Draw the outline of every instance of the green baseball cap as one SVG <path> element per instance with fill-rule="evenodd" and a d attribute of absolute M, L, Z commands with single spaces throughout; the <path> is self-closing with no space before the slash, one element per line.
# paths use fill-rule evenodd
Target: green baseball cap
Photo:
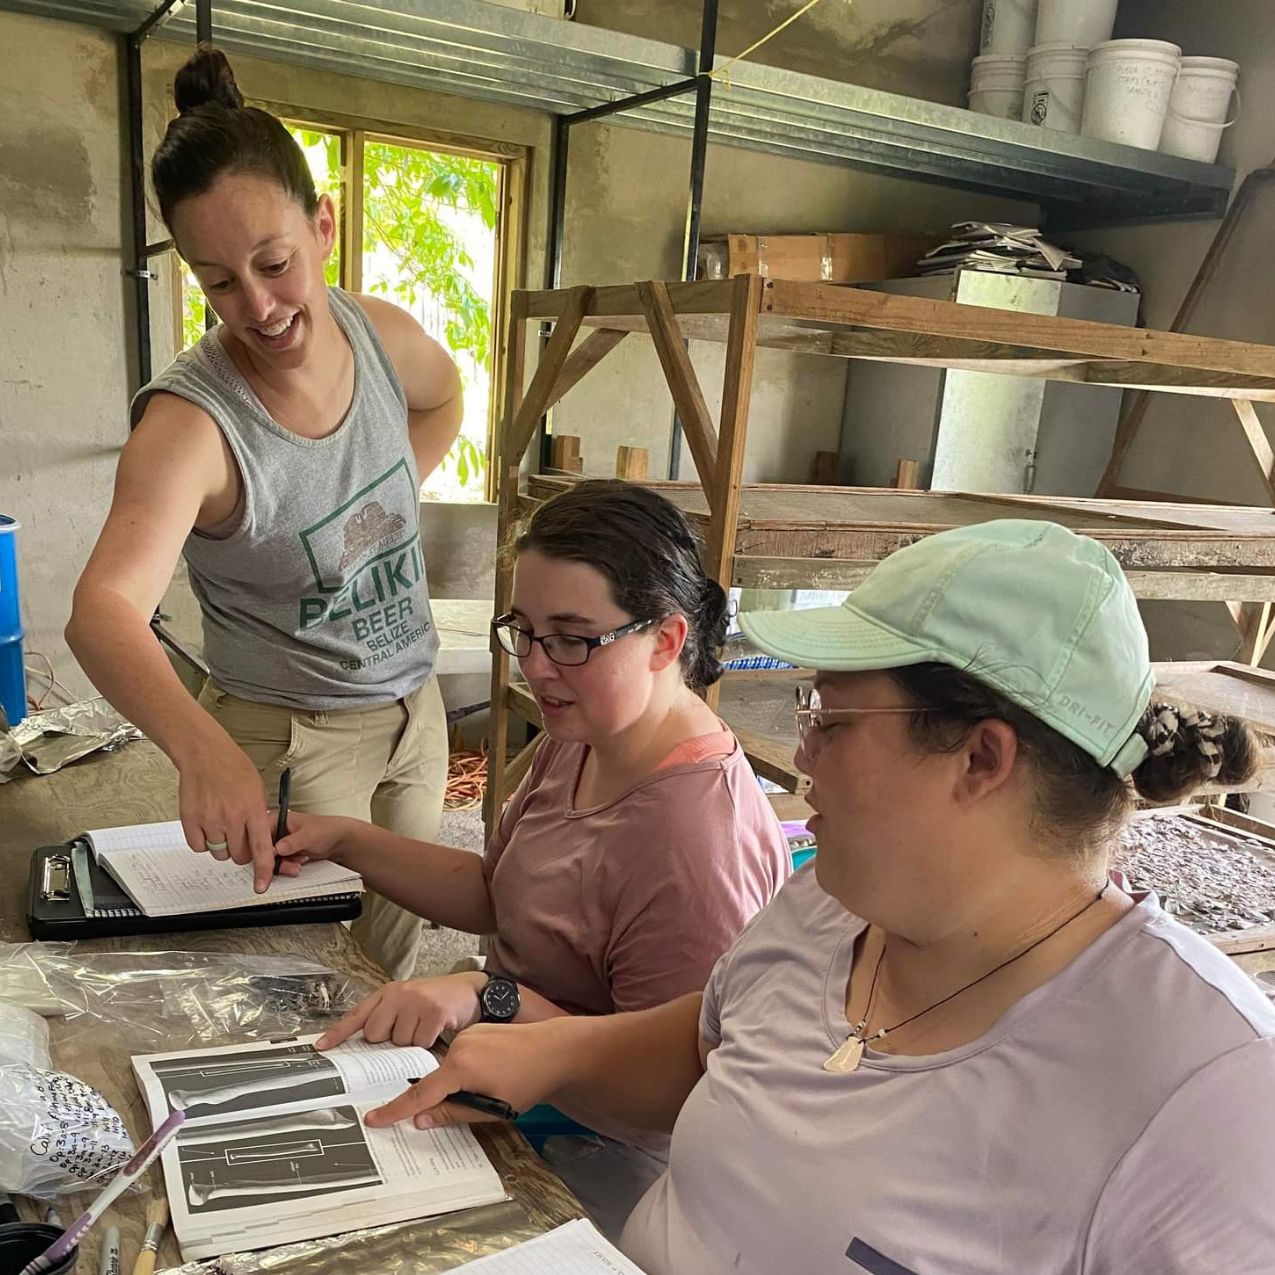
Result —
<path fill-rule="evenodd" d="M 935 534 L 890 554 L 839 607 L 742 614 L 742 630 L 763 652 L 800 666 L 833 671 L 872 671 L 937 661 L 970 673 L 1058 731 L 1123 778 L 1147 756 L 1147 745 L 1135 730 L 1148 704 L 1154 683 L 1145 631 L 1130 587 L 1113 555 L 1099 543 L 1049 521 L 1000 519 Z"/>

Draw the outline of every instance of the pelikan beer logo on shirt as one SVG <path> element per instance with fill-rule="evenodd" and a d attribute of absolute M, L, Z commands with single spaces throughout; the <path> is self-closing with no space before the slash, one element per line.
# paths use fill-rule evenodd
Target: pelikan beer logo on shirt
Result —
<path fill-rule="evenodd" d="M 418 528 L 418 495 L 405 459 L 401 460 L 331 513 L 299 534 L 313 575 L 314 594 L 299 598 L 299 630 L 305 632 L 325 624 L 349 622 L 356 640 L 366 645 L 369 655 L 345 664 L 362 667 L 387 659 L 414 643 L 432 628 L 429 614 L 415 615 L 412 594 L 425 575 Z"/>

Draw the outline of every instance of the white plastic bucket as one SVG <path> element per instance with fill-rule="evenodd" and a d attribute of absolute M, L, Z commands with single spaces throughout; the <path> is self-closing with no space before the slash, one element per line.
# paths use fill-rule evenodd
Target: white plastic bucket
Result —
<path fill-rule="evenodd" d="M 1076 47 L 1092 48 L 1111 39 L 1119 0 L 1039 0 L 1039 5 L 1034 44 L 1066 43 Z"/>
<path fill-rule="evenodd" d="M 1236 90 L 1239 68 L 1235 62 L 1223 58 L 1192 56 L 1183 58 L 1172 94 L 1160 144 L 1163 153 L 1206 163 L 1215 162 L 1224 130 L 1233 121 L 1229 119 L 1231 99 Z"/>
<path fill-rule="evenodd" d="M 1094 48 L 1090 54 L 1081 131 L 1085 136 L 1150 150 L 1158 149 L 1181 58 L 1181 48 L 1168 42 L 1144 39 L 1113 40 Z"/>
<path fill-rule="evenodd" d="M 1019 120 L 1022 107 L 1026 67 L 1026 57 L 1000 54 L 990 54 L 974 58 L 971 67 L 971 86 L 969 94 L 969 109 L 982 113 L 1008 119 Z"/>
<path fill-rule="evenodd" d="M 1081 123 L 1086 83 L 1088 50 L 1063 44 L 1035 46 L 1028 54 L 1021 117 L 1023 121 L 1059 131 L 1079 133 Z"/>
<path fill-rule="evenodd" d="M 1034 39 L 1037 16 L 1037 0 L 984 0 L 980 54 L 1003 54 L 1021 57 L 1025 56 Z"/>

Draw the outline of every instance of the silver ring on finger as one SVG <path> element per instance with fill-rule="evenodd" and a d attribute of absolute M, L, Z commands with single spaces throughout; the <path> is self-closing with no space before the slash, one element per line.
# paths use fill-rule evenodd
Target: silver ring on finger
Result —
<path fill-rule="evenodd" d="M 205 846 L 206 850 L 214 852 L 223 852 L 228 850 L 228 842 L 225 840 L 211 840 L 205 839 Z"/>

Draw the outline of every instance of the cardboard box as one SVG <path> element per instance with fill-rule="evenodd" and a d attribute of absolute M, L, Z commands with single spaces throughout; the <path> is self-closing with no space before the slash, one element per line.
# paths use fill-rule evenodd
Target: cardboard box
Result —
<path fill-rule="evenodd" d="M 859 283 L 913 275 L 917 259 L 944 240 L 940 237 L 881 234 L 827 233 L 819 234 L 765 235 L 733 234 L 701 241 L 697 263 L 697 278 L 719 279 L 752 272 L 764 277 L 813 282 Z"/>

